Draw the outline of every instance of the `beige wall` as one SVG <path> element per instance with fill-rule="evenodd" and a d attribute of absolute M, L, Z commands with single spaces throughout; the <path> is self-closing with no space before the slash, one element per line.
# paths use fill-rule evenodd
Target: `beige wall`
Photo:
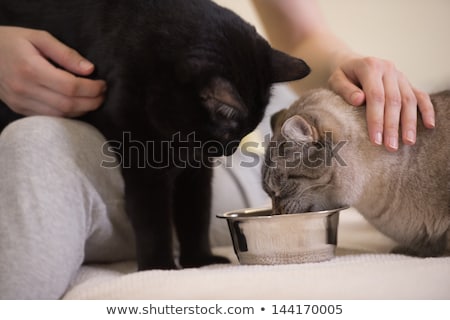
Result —
<path fill-rule="evenodd" d="M 334 31 L 357 51 L 362 53 L 392 60 L 409 78 L 414 85 L 430 92 L 450 88 L 450 0 L 318 0 L 321 6 L 329 24 Z M 215 0 L 220 4 L 230 8 L 254 25 L 264 35 L 259 19 L 254 10 L 250 0 Z"/>

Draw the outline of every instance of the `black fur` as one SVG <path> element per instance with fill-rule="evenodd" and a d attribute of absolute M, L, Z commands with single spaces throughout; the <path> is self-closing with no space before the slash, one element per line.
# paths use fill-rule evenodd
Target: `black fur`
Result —
<path fill-rule="evenodd" d="M 107 80 L 108 86 L 107 98 L 100 109 L 81 118 L 97 127 L 109 140 L 122 141 L 126 131 L 132 141 L 117 146 L 118 157 L 129 164 L 122 168 L 126 186 L 126 208 L 135 230 L 139 270 L 158 268 L 176 268 L 173 253 L 171 227 L 173 221 L 180 244 L 180 263 L 184 268 L 226 261 L 222 257 L 212 256 L 208 238 L 211 170 L 208 166 L 211 156 L 232 154 L 241 138 L 255 128 L 262 118 L 270 96 L 271 83 L 299 79 L 309 74 L 309 67 L 301 60 L 292 58 L 271 48 L 256 32 L 253 28 L 232 12 L 206 0 L 94 0 L 0 0 L 0 25 L 12 25 L 46 30 L 96 64 L 96 72 L 90 77 Z M 146 168 L 142 168 L 142 155 L 131 155 L 133 141 L 150 142 L 155 148 L 146 148 Z M 0 129 L 19 116 L 0 103 Z M 172 141 L 171 147 L 177 157 L 165 152 L 153 153 L 168 145 L 163 141 Z M 163 168 L 161 161 L 170 165 Z"/>

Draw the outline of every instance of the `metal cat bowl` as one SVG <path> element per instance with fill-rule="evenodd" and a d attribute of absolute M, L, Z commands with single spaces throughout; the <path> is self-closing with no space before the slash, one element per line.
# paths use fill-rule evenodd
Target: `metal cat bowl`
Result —
<path fill-rule="evenodd" d="M 348 208 L 338 208 L 338 209 L 304 213 L 279 215 L 272 215 L 272 209 L 246 209 L 229 212 L 216 216 L 227 220 L 231 235 L 235 252 L 241 264 L 254 265 L 290 264 L 325 261 L 334 258 L 337 241 L 337 233 L 340 211 Z"/>

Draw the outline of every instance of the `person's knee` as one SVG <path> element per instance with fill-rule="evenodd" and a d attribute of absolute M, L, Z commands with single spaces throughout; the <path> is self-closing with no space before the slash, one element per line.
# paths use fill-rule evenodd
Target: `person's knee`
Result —
<path fill-rule="evenodd" d="M 22 146 L 25 144 L 30 144 L 30 146 L 41 147 L 42 143 L 49 147 L 57 145 L 60 143 L 66 144 L 68 142 L 78 138 L 80 141 L 88 135 L 96 134 L 99 135 L 94 128 L 84 123 L 78 121 L 62 118 L 43 116 L 34 116 L 30 117 L 26 117 L 15 121 L 6 126 L 1 133 L 0 138 L 3 143 L 13 144 L 17 146 Z"/>
<path fill-rule="evenodd" d="M 3 139 L 8 138 L 8 139 L 17 138 L 21 139 L 22 138 L 31 135 L 29 134 L 44 133 L 47 126 L 52 126 L 55 122 L 60 121 L 56 118 L 44 116 L 32 116 L 30 117 L 25 117 L 12 122 L 3 129 L 1 136 Z"/>
<path fill-rule="evenodd" d="M 1 132 L 0 139 L 0 147 L 4 155 L 11 153 L 10 159 L 22 160 L 27 161 L 33 158 L 40 157 L 45 160 L 52 159 L 66 160 L 84 166 L 93 161 L 97 166 L 103 156 L 102 151 L 106 142 L 102 134 L 94 127 L 86 123 L 76 120 L 62 118 L 42 116 L 34 116 L 20 119 L 11 123 Z"/>

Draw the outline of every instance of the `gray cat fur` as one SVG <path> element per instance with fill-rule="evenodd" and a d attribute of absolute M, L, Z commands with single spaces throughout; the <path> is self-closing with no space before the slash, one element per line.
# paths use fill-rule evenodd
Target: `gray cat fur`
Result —
<path fill-rule="evenodd" d="M 369 222 L 382 232 L 399 243 L 396 252 L 419 256 L 438 256 L 449 252 L 450 235 L 450 90 L 431 95 L 436 114 L 436 129 L 426 129 L 419 118 L 416 144 L 412 146 L 402 144 L 397 152 L 389 152 L 384 147 L 372 145 L 368 139 L 365 108 L 350 106 L 340 97 L 328 90 L 320 89 L 305 94 L 288 109 L 275 114 L 272 119 L 273 138 L 266 152 L 266 160 L 263 169 L 263 187 L 272 199 L 275 214 L 323 210 L 348 205 L 355 207 Z"/>

